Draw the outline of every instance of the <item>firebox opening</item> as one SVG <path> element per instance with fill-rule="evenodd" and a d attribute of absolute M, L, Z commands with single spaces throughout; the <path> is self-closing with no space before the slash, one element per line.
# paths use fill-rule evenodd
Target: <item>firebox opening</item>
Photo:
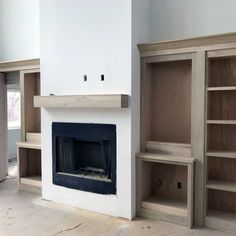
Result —
<path fill-rule="evenodd" d="M 81 140 L 76 138 L 72 138 L 59 137 L 57 140 L 57 172 L 66 174 L 77 175 L 81 177 L 88 178 L 95 178 L 99 180 L 111 179 L 111 174 L 110 170 L 111 162 L 111 146 L 109 140 L 102 140 L 98 141 L 94 140 Z"/>
<path fill-rule="evenodd" d="M 71 123 L 53 123 L 52 127 L 53 139 L 53 182 L 54 184 L 76 189 L 98 193 L 107 194 L 112 194 L 116 193 L 116 126 L 107 124 L 93 124 Z"/>

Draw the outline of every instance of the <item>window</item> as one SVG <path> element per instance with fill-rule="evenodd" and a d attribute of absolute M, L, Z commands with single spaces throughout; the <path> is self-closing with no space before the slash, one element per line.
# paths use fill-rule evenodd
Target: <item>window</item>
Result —
<path fill-rule="evenodd" d="M 8 106 L 7 104 L 8 110 L 8 128 L 19 128 L 21 123 L 20 118 L 20 92 L 18 91 L 8 91 L 7 94 L 7 100 Z"/>

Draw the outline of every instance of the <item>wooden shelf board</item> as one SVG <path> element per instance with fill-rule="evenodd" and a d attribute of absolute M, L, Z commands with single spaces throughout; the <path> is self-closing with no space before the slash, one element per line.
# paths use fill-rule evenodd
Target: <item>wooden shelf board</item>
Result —
<path fill-rule="evenodd" d="M 55 108 L 127 108 L 128 106 L 128 100 L 129 96 L 128 95 L 116 94 L 112 94 L 108 95 L 77 95 L 55 96 L 34 96 L 34 107 Z"/>
<path fill-rule="evenodd" d="M 177 155 L 186 157 L 190 157 L 191 155 L 191 146 L 190 144 L 180 143 L 171 143 L 163 142 L 151 141 L 147 141 L 146 144 L 146 148 L 147 152 L 152 152 L 166 154 L 173 155 Z"/>
<path fill-rule="evenodd" d="M 154 153 L 149 153 L 145 152 L 147 153 L 138 153 L 136 156 L 141 159 L 146 161 L 159 162 L 173 164 L 178 164 L 183 165 L 192 164 L 195 160 L 195 159 L 191 157 L 187 157 L 164 154 Z"/>
<path fill-rule="evenodd" d="M 206 227 L 224 231 L 233 232 L 235 233 L 236 229 L 236 223 L 235 225 L 236 219 L 236 214 L 219 211 L 212 210 L 208 210 L 205 219 L 205 223 Z"/>
<path fill-rule="evenodd" d="M 28 176 L 26 177 L 22 177 L 20 178 L 20 182 L 23 184 L 31 185 L 32 186 L 41 188 L 42 184 L 41 180 L 41 176 Z"/>
<path fill-rule="evenodd" d="M 236 124 L 236 120 L 207 120 L 207 124 L 223 124 L 228 125 L 226 124 L 231 125 L 235 125 Z"/>
<path fill-rule="evenodd" d="M 40 67 L 40 59 L 36 58 L 36 59 L 23 60 L 13 61 L 6 61 L 0 62 L 0 72 L 7 72 L 14 71 L 25 70 L 32 69 L 36 68 L 36 69 Z"/>
<path fill-rule="evenodd" d="M 41 143 L 33 142 L 18 142 L 16 143 L 17 147 L 23 148 L 34 149 L 42 150 L 41 149 Z"/>
<path fill-rule="evenodd" d="M 26 141 L 32 143 L 32 142 L 35 143 L 41 143 L 41 133 L 26 133 Z"/>
<path fill-rule="evenodd" d="M 236 90 L 236 86 L 227 86 L 223 87 L 208 87 L 208 89 L 206 90 L 211 91 L 232 91 Z"/>
<path fill-rule="evenodd" d="M 209 189 L 219 190 L 231 192 L 236 192 L 236 183 L 223 181 L 213 180 L 208 180 L 206 186 Z"/>
<path fill-rule="evenodd" d="M 174 200 L 164 199 L 160 199 L 154 196 L 152 196 L 143 200 L 141 206 L 145 209 L 149 209 L 149 210 L 162 212 L 168 214 L 176 215 L 178 216 L 187 217 L 187 203 Z"/>
<path fill-rule="evenodd" d="M 215 157 L 230 158 L 236 158 L 236 152 L 234 151 L 209 151 L 211 152 L 207 152 L 206 155 L 210 157 Z"/>

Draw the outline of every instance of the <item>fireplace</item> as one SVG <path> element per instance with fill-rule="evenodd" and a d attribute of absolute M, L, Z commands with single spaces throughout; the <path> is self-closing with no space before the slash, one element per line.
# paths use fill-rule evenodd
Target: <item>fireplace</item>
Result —
<path fill-rule="evenodd" d="M 116 126 L 108 124 L 97 124 L 75 123 L 59 123 L 53 122 L 52 126 L 53 164 L 53 184 L 75 189 L 102 194 L 116 194 Z"/>

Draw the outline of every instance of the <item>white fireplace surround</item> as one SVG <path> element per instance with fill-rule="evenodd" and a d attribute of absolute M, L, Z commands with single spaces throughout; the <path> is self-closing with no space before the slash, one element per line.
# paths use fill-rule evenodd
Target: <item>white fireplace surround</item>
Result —
<path fill-rule="evenodd" d="M 42 198 L 56 202 L 106 214 L 132 219 L 132 208 L 131 169 L 131 133 L 126 131 L 131 129 L 129 120 L 130 109 L 108 109 L 104 110 L 94 109 L 89 110 L 71 109 L 42 109 L 42 116 L 43 120 L 42 125 Z M 86 123 L 116 124 L 117 133 L 117 195 L 106 195 L 98 194 L 71 189 L 55 185 L 52 182 L 52 122 L 63 122 Z"/>
<path fill-rule="evenodd" d="M 139 150 L 139 125 L 140 109 L 139 97 L 140 75 L 140 59 L 137 44 L 148 40 L 148 0 L 121 0 L 117 1 L 101 0 L 97 1 L 91 0 L 72 0 L 69 5 L 67 0 L 40 0 L 40 48 L 41 96 L 48 96 L 53 93 L 57 96 L 76 95 L 122 94 L 130 96 L 129 107 L 124 109 L 114 108 L 85 108 L 74 107 L 42 108 L 41 118 L 42 148 L 42 197 L 48 200 L 102 213 L 129 219 L 134 218 L 136 209 L 135 192 L 135 155 Z M 52 184 L 52 139 L 51 126 L 52 122 L 96 123 L 116 125 L 117 139 L 117 195 L 103 195 L 80 191 L 58 186 Z M 120 103 L 116 103 L 116 107 L 120 107 Z M 100 79 L 103 74 L 103 80 Z"/>

